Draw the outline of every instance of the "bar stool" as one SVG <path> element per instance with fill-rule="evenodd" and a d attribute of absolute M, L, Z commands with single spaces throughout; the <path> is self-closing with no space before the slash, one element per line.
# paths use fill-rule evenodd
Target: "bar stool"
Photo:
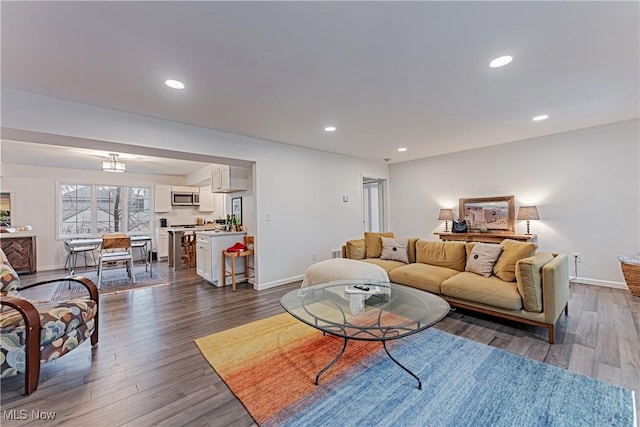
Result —
<path fill-rule="evenodd" d="M 226 287 L 227 281 L 226 282 L 227 277 L 231 277 L 232 281 L 232 291 L 236 292 L 236 285 L 237 281 L 247 281 L 251 278 L 255 277 L 255 270 L 253 265 L 249 265 L 247 260 L 249 256 L 253 257 L 255 263 L 255 245 L 254 236 L 244 236 L 244 243 L 246 249 L 239 251 L 232 251 L 222 250 L 222 285 Z M 236 277 L 235 258 L 242 257 L 244 261 L 244 273 L 242 277 L 238 278 Z M 231 271 L 226 270 L 226 258 L 230 257 Z M 254 273 L 249 276 L 249 269 Z"/>
<path fill-rule="evenodd" d="M 183 234 L 182 238 L 182 242 L 183 252 L 182 259 L 184 260 L 184 264 L 188 267 L 191 267 L 195 265 L 196 253 L 196 243 L 195 234 Z"/>

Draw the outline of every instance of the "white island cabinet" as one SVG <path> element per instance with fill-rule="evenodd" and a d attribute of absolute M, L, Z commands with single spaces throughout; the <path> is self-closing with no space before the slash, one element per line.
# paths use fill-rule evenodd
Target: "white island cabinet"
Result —
<path fill-rule="evenodd" d="M 219 287 L 227 285 L 222 282 L 222 251 L 232 246 L 236 243 L 244 241 L 245 232 L 230 232 L 198 231 L 196 234 L 196 271 L 203 279 Z"/>

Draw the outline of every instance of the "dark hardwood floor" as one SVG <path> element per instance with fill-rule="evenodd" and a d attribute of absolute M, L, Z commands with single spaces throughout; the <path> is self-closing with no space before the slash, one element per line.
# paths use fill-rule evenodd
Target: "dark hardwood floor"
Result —
<path fill-rule="evenodd" d="M 58 360 L 42 365 L 39 389 L 29 397 L 23 395 L 23 374 L 2 380 L 0 422 L 4 426 L 36 424 L 41 425 L 89 426 L 147 426 L 164 425 L 233 426 L 254 425 L 253 420 L 201 355 L 194 343 L 194 339 L 283 312 L 278 302 L 284 293 L 298 287 L 296 283 L 258 292 L 246 284 L 240 284 L 237 292 L 208 285 L 190 270 L 171 272 L 165 262 L 153 267 L 169 285 L 101 297 L 99 345 L 92 350 L 88 342 Z M 640 392 L 640 297 L 632 297 L 628 291 L 574 284 L 571 291 L 568 317 L 562 317 L 557 328 L 555 346 L 546 343 L 546 330 L 461 311 L 452 313 L 435 327 L 442 330 L 534 359 Z M 21 277 L 25 284 L 63 274 L 59 271 Z M 42 421 L 37 418 L 38 412 L 43 417 L 55 412 L 54 420 Z"/>

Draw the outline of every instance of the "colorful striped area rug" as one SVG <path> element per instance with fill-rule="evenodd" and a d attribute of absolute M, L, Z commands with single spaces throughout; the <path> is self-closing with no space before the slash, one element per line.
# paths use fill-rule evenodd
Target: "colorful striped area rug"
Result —
<path fill-rule="evenodd" d="M 576 426 L 636 426 L 635 396 L 632 391 L 449 334 L 432 328 L 390 344 L 390 353 L 422 378 L 423 390 L 418 390 L 416 381 L 389 359 L 379 342 L 350 341 L 344 356 L 320 378 L 320 386 L 314 385 L 315 375 L 341 351 L 343 342 L 302 323 L 285 313 L 196 340 L 197 345 L 206 359 L 261 426 Z"/>

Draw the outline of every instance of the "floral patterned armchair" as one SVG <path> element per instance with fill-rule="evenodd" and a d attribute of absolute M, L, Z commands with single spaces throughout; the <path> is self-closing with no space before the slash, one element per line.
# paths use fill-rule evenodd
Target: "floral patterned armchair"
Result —
<path fill-rule="evenodd" d="M 4 253 L 0 250 L 0 372 L 0 379 L 25 372 L 25 394 L 29 395 L 37 389 L 40 371 L 40 363 L 55 359 L 67 353 L 89 338 L 93 347 L 98 343 L 98 315 L 99 299 L 97 287 L 91 280 L 80 276 L 68 278 L 49 280 L 22 287 L 19 278 L 9 263 Z M 37 301 L 27 299 L 20 294 L 20 290 L 61 281 L 71 281 L 80 283 L 87 288 L 90 295 L 64 301 Z"/>

